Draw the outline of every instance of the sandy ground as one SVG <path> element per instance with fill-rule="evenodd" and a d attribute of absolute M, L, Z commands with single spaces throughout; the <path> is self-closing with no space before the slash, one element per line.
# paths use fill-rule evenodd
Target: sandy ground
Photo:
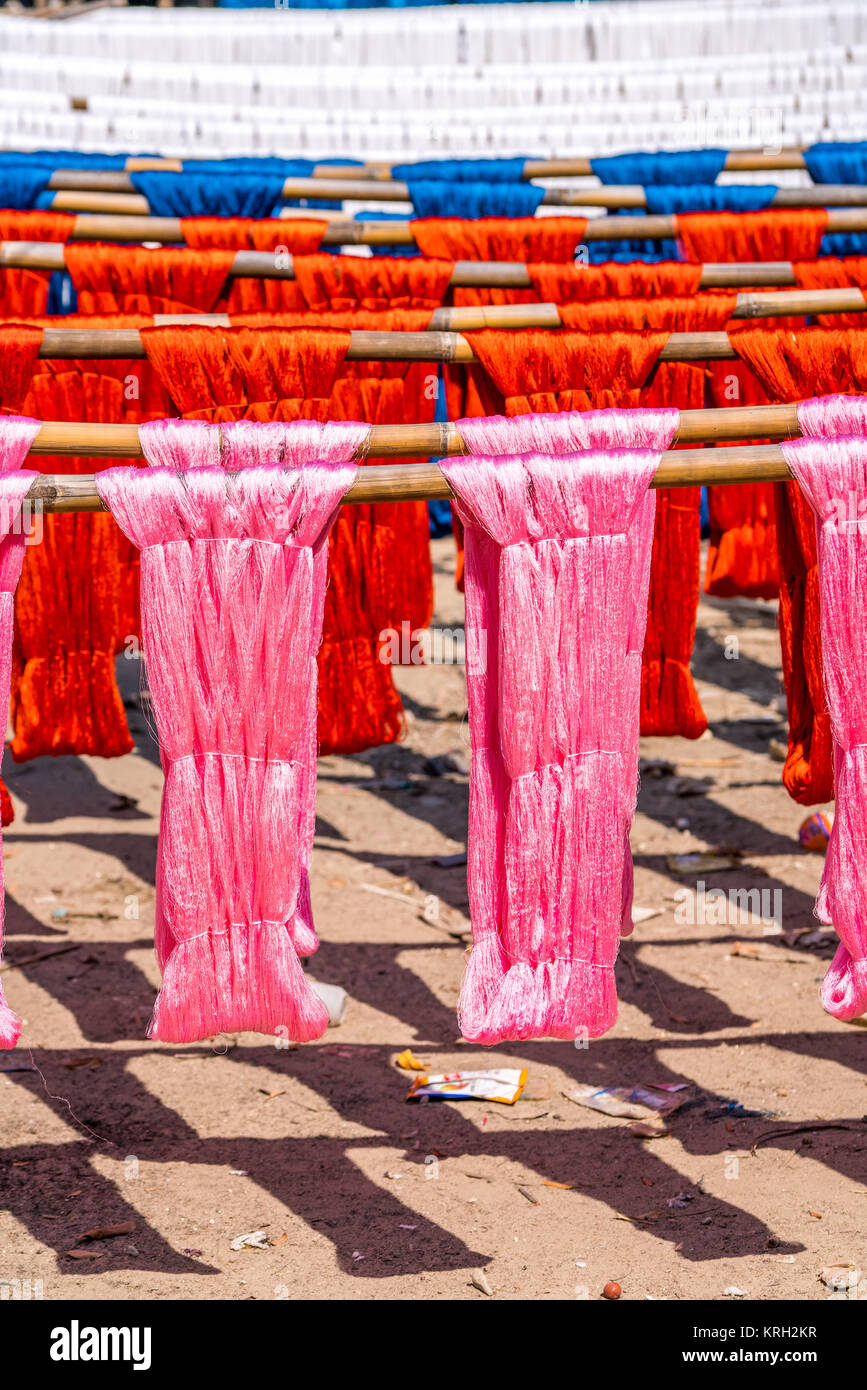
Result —
<path fill-rule="evenodd" d="M 446 665 L 398 672 L 411 723 L 403 745 L 320 762 L 313 893 L 322 946 L 310 969 L 350 992 L 346 1021 L 316 1044 L 289 1051 L 247 1034 L 183 1048 L 147 1042 L 145 1032 L 158 979 L 151 944 L 160 770 L 138 705 L 136 664 L 119 662 L 139 750 L 123 760 L 56 759 L 8 769 L 18 820 L 6 835 L 8 998 L 26 1019 L 22 1045 L 0 1074 L 2 1130 L 0 1279 L 40 1281 L 43 1298 L 482 1299 L 472 1271 L 483 1269 L 494 1298 L 598 1298 L 607 1280 L 619 1280 L 625 1299 L 722 1299 L 733 1285 L 752 1298 L 822 1300 L 821 1266 L 867 1258 L 865 1031 L 827 1018 L 816 993 L 831 947 L 808 930 L 823 859 L 800 850 L 796 832 L 805 812 L 786 797 L 769 744 L 784 735 L 775 615 L 771 604 L 703 602 L 695 664 L 712 730 L 702 741 L 647 740 L 634 836 L 637 906 L 658 910 L 623 948 L 617 974 L 622 1009 L 615 1029 L 585 1049 L 547 1041 L 486 1050 L 461 1043 L 454 1017 L 468 932 L 465 869 L 435 863 L 465 848 L 467 739 L 463 671 Z M 408 1077 L 394 1061 L 407 1046 L 433 1070 L 526 1065 L 529 1085 L 515 1107 L 478 1103 L 406 1104 Z M 628 1122 L 583 1109 L 564 1094 L 581 1084 L 689 1083 L 664 1137 L 636 1138 Z M 676 892 L 701 877 L 709 888 L 779 890 L 783 935 L 767 935 L 760 921 L 676 921 Z M 725 872 L 672 875 L 665 856 L 719 846 L 736 851 L 739 863 Z M 450 582 L 451 542 L 436 542 L 439 623 L 458 622 L 463 604 Z M 132 1233 L 88 1242 L 86 1230 L 128 1222 Z M 234 1238 L 257 1230 L 272 1244 L 232 1251 Z M 799 1123 L 838 1126 L 784 1134 Z"/>

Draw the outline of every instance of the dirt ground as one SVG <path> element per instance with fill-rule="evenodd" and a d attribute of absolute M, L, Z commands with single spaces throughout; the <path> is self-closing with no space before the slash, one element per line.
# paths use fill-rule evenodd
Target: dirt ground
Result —
<path fill-rule="evenodd" d="M 694 664 L 712 730 L 701 741 L 645 740 L 638 815 L 633 830 L 637 907 L 657 910 L 624 946 L 617 971 L 621 1010 L 616 1028 L 584 1049 L 552 1040 L 486 1050 L 462 1043 L 454 1020 L 468 928 L 465 868 L 435 862 L 466 848 L 467 736 L 463 670 L 446 665 L 398 671 L 410 721 L 404 744 L 320 763 L 312 895 L 323 946 L 309 967 L 317 978 L 345 986 L 350 996 L 345 1022 L 317 1043 L 290 1051 L 252 1034 L 181 1047 L 147 1042 L 146 1029 L 158 978 L 151 945 L 160 770 L 137 699 L 137 663 L 119 661 L 138 751 L 118 761 L 67 758 L 6 767 L 18 819 L 6 834 L 8 999 L 26 1020 L 20 1048 L 1 1062 L 0 1280 L 26 1280 L 47 1299 L 553 1299 L 598 1298 L 607 1280 L 618 1280 L 627 1299 L 759 1298 L 827 1299 L 819 1268 L 867 1257 L 866 1031 L 825 1016 L 816 995 L 831 947 L 810 916 L 823 858 L 800 849 L 796 832 L 805 812 L 785 795 L 770 744 L 785 737 L 774 605 L 704 600 Z M 407 1046 L 433 1071 L 525 1065 L 529 1081 L 518 1104 L 405 1103 L 409 1077 L 395 1062 Z M 566 1093 L 583 1084 L 688 1083 L 664 1137 L 636 1138 L 629 1122 L 580 1107 Z M 701 880 L 710 888 L 779 890 L 783 934 L 768 934 L 760 920 L 686 922 L 678 891 Z M 451 583 L 452 542 L 435 542 L 439 624 L 454 625 L 463 606 Z M 736 853 L 735 868 L 676 876 L 666 857 L 720 846 Z M 88 1241 L 87 1230 L 130 1222 L 132 1233 Z M 237 1236 L 264 1230 L 265 1247 L 230 1249 Z M 483 1269 L 491 1296 L 471 1282 Z"/>

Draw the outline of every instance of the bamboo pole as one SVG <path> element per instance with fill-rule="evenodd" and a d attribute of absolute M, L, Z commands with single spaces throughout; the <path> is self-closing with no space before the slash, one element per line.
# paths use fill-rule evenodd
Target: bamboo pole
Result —
<path fill-rule="evenodd" d="M 70 240 L 99 241 L 184 243 L 182 219 L 141 216 L 79 213 L 70 236 Z M 329 222 L 320 245 L 416 246 L 411 217 L 404 221 L 350 221 L 336 216 Z M 588 219 L 581 233 L 580 242 L 637 238 L 655 240 L 676 238 L 678 233 L 676 216 L 641 215 L 637 216 L 599 217 Z M 826 229 L 828 233 L 867 231 L 867 209 L 847 207 L 829 209 Z M 238 254 L 273 258 L 272 253 L 251 251 Z M 292 210 L 296 215 L 310 219 L 311 209 Z M 321 218 L 328 219 L 329 213 L 323 213 Z"/>
<path fill-rule="evenodd" d="M 741 293 L 737 295 L 731 317 L 734 321 L 865 312 L 867 308 L 864 292 L 856 286 L 827 289 Z M 427 330 L 479 331 L 483 329 L 560 328 L 565 326 L 555 303 L 541 303 L 441 307 L 432 311 Z M 229 314 L 154 315 L 154 326 L 197 324 L 204 326 L 233 327 L 233 320 Z M 294 321 L 293 315 L 273 311 L 271 326 L 281 327 L 283 318 Z M 619 301 L 615 298 L 604 302 L 615 307 Z"/>
<path fill-rule="evenodd" d="M 726 156 L 724 166 L 725 172 L 737 172 L 779 170 L 806 170 L 802 147 L 788 147 L 775 152 L 760 150 L 731 150 Z M 571 158 L 529 159 L 524 163 L 522 179 L 589 176 L 593 174 L 592 161 L 589 157 L 576 156 Z M 346 165 L 322 162 L 313 168 L 313 178 L 386 181 L 391 180 L 393 164 L 372 162 L 361 165 Z M 183 162 L 176 158 L 131 156 L 126 161 L 125 170 L 153 169 L 171 172 L 183 172 Z M 200 155 L 194 157 L 202 163 Z"/>
<path fill-rule="evenodd" d="M 731 442 L 747 438 L 788 438 L 799 434 L 797 404 L 687 410 L 681 411 L 675 441 L 680 444 Z M 112 457 L 142 457 L 138 425 L 47 421 L 42 424 L 29 452 L 34 455 Z M 464 454 L 465 450 L 457 427 L 450 423 L 372 426 L 361 452 L 364 457 L 395 457 Z"/>
<path fill-rule="evenodd" d="M 374 330 L 352 330 L 347 360 L 392 361 L 441 361 L 472 362 L 476 360 L 462 333 L 487 329 L 516 330 L 532 328 L 553 330 L 564 327 L 556 304 L 451 307 L 433 310 L 427 328 L 419 332 L 381 332 Z M 38 354 L 41 359 L 135 359 L 147 356 L 140 329 L 65 328 L 45 327 Z M 867 311 L 867 302 L 859 288 L 824 291 L 783 292 L 740 296 L 731 319 L 750 321 L 768 318 Z M 726 360 L 736 355 L 725 332 L 701 333 L 671 333 L 659 360 L 666 361 Z M 232 318 L 226 314 L 154 315 L 154 327 L 189 326 L 232 328 Z M 270 327 L 282 328 L 280 313 L 272 314 Z"/>
<path fill-rule="evenodd" d="M 664 452 L 650 487 L 654 488 L 785 480 L 792 477 L 778 445 L 761 445 L 725 449 L 724 454 L 701 449 Z M 349 503 L 367 503 L 451 498 L 453 494 L 437 463 L 429 461 L 421 464 L 369 465 L 362 468 L 343 500 Z M 27 498 L 32 508 L 51 513 L 94 512 L 106 510 L 98 495 L 93 475 L 40 475 L 31 486 Z"/>
<path fill-rule="evenodd" d="M 181 221 L 173 219 L 153 219 L 93 218 L 78 216 L 70 238 L 74 241 L 127 240 L 183 243 Z M 793 286 L 796 282 L 791 262 L 707 263 L 702 268 L 699 289 L 736 288 L 753 285 L 772 286 Z M 450 287 L 532 288 L 533 281 L 524 262 L 457 261 L 449 281 Z M 0 267 L 55 271 L 63 271 L 66 266 L 63 243 L 0 241 Z M 275 252 L 237 251 L 230 273 L 233 277 L 294 280 L 295 276 L 291 254 L 281 254 L 278 262 Z M 117 224 L 136 223 L 136 231 L 125 238 L 116 231 Z M 346 244 L 331 240 L 326 234 L 322 244 Z"/>
<path fill-rule="evenodd" d="M 443 330 L 398 332 L 371 330 L 352 330 L 346 356 L 347 361 L 439 362 L 471 364 L 478 362 L 470 343 L 461 333 Z M 49 329 L 44 330 L 39 356 L 47 359 L 88 357 L 131 359 L 145 357 L 145 352 L 139 330 Z M 670 332 L 657 360 L 661 362 L 695 362 L 737 360 L 737 355 L 726 332 Z"/>
<path fill-rule="evenodd" d="M 129 174 L 111 170 L 58 170 L 49 178 L 47 188 L 54 192 L 51 209 L 63 211 L 141 215 L 147 216 L 150 210 L 147 198 L 135 190 Z M 281 199 L 396 202 L 411 202 L 411 188 L 406 182 L 348 179 L 290 178 L 283 183 Z M 546 206 L 573 207 L 602 207 L 612 210 L 647 209 L 645 189 L 635 184 L 576 188 L 545 188 L 541 201 Z M 840 185 L 824 184 L 803 188 L 780 188 L 772 198 L 770 206 L 777 208 L 823 207 L 867 207 L 867 188 L 863 185 Z"/>
<path fill-rule="evenodd" d="M 726 156 L 723 168 L 727 172 L 767 171 L 772 170 L 807 170 L 801 147 L 789 147 L 776 152 L 752 150 L 730 151 Z M 593 160 L 589 157 L 568 157 L 525 161 L 521 177 L 524 181 L 539 178 L 581 177 L 593 175 Z M 372 162 L 364 165 L 318 164 L 313 171 L 314 177 L 326 178 L 388 180 L 392 178 L 393 164 Z M 165 162 L 182 171 L 181 161 L 173 160 Z"/>

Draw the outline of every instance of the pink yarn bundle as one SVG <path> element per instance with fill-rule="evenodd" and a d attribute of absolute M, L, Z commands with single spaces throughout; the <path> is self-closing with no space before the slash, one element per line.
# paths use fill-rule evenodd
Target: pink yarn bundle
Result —
<path fill-rule="evenodd" d="M 150 422 L 139 431 L 147 465 L 182 470 L 201 467 L 222 467 L 232 472 L 263 464 L 296 467 L 318 460 L 335 463 L 351 461 L 369 438 L 370 426 L 359 422 L 276 421 L 263 423 L 246 420 L 216 424 L 196 421 L 168 420 Z M 314 834 L 317 746 L 317 708 L 314 688 L 306 733 L 306 754 L 299 796 L 303 826 L 301 834 L 301 875 L 293 936 L 299 956 L 312 956 L 320 945 L 314 928 L 310 887 L 310 862 Z M 321 570 L 316 579 L 317 588 L 326 584 L 329 549 L 325 545 L 315 552 L 314 560 Z M 156 949 L 161 968 L 167 954 L 158 918 L 156 932 Z"/>
<path fill-rule="evenodd" d="M 566 411 L 555 414 L 527 414 L 515 417 L 466 418 L 456 422 L 459 433 L 472 454 L 501 456 L 512 449 L 520 453 L 535 451 L 548 455 L 572 454 L 577 451 L 627 448 L 650 449 L 659 452 L 669 447 L 677 432 L 680 414 L 675 408 Z M 645 536 L 642 528 L 637 536 L 634 557 L 639 586 L 636 609 L 640 617 L 640 628 L 629 633 L 627 658 L 629 669 L 640 693 L 641 663 L 647 614 L 653 534 L 651 525 L 649 548 L 641 549 Z M 633 868 L 631 853 L 624 858 L 624 873 L 621 936 L 632 934 Z M 627 784 L 632 787 L 630 817 L 634 814 L 638 764 L 639 726 L 634 727 L 634 743 L 623 763 Z M 650 498 L 650 504 L 655 511 L 655 500 Z"/>
<path fill-rule="evenodd" d="M 23 470 L 21 466 L 40 427 L 39 421 L 23 417 L 0 416 L 0 706 L 8 710 L 10 687 L 14 617 L 14 597 L 24 558 L 25 539 L 19 520 L 22 503 L 36 474 L 33 470 Z M 8 1049 L 15 1046 L 20 1036 L 21 1020 L 9 1007 L 0 984 L 0 1048 Z M 0 946 L 1 950 L 5 912 L 5 893 L 2 862 L 0 857 Z"/>
<path fill-rule="evenodd" d="M 316 657 L 323 620 L 328 534 L 343 496 L 356 474 L 353 463 L 319 458 L 291 468 L 261 465 L 282 439 L 286 446 L 278 456 L 288 461 L 293 425 L 268 426 L 267 448 L 253 423 L 215 427 L 195 422 L 159 422 L 142 427 L 143 448 L 154 470 L 116 469 L 98 475 L 98 488 L 122 529 L 141 550 L 142 635 L 165 777 L 157 867 L 156 948 L 164 975 L 149 1034 L 169 1042 L 194 1041 L 221 1031 L 253 1030 L 303 1041 L 322 1035 L 328 1014 L 305 980 L 299 958 L 314 946 L 307 877 L 312 840 L 315 773 Z M 331 427 L 330 448 L 351 456 L 363 426 Z M 185 460 L 214 456 L 214 439 L 236 475 L 214 466 L 183 468 Z"/>
<path fill-rule="evenodd" d="M 655 502 L 648 485 L 677 424 L 677 412 L 617 411 L 458 422 L 468 448 L 496 449 L 499 456 L 456 457 L 440 464 L 457 496 L 465 529 L 468 704 L 472 752 L 468 872 L 474 943 L 459 1003 L 460 1024 L 467 1040 L 488 1044 L 539 1037 L 599 1036 L 614 1024 L 617 1008 L 613 969 L 623 928 L 631 925 L 632 869 L 628 838 L 636 798 L 641 650 L 644 640 Z M 645 447 L 614 447 L 626 437 Z"/>
<path fill-rule="evenodd" d="M 867 1013 L 867 438 L 867 412 L 862 401 L 844 395 L 804 402 L 798 407 L 799 423 L 815 437 L 787 441 L 782 447 L 787 463 L 816 514 L 824 682 L 834 741 L 835 815 L 815 911 L 820 921 L 834 926 L 841 940 L 819 994 L 825 1010 L 837 1019 L 847 1021 Z"/>
<path fill-rule="evenodd" d="M 681 413 L 675 408 L 612 408 L 603 410 L 565 411 L 554 414 L 525 414 L 513 417 L 466 418 L 456 422 L 456 428 L 467 447 L 475 454 L 500 455 L 511 452 L 534 452 L 559 455 L 588 449 L 647 448 L 661 451 L 668 448 L 676 434 Z"/>
<path fill-rule="evenodd" d="M 799 402 L 797 408 L 798 422 L 802 435 L 809 437 L 834 437 L 844 435 L 867 435 L 867 398 L 860 396 L 830 395 Z"/>

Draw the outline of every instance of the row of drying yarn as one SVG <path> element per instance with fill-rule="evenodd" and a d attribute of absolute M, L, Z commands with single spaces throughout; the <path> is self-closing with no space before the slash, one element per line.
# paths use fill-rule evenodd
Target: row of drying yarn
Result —
<path fill-rule="evenodd" d="M 54 420 L 135 424 L 171 415 L 207 421 L 364 420 L 369 424 L 432 423 L 447 400 L 451 418 L 563 413 L 566 419 L 597 408 L 646 406 L 690 409 L 795 401 L 816 395 L 867 393 L 867 330 L 811 327 L 797 333 L 752 326 L 730 332 L 736 362 L 659 362 L 668 331 L 486 330 L 466 334 L 478 363 L 439 369 L 436 363 L 346 361 L 352 332 L 345 328 L 149 326 L 146 316 L 121 319 L 96 316 L 62 320 L 75 326 L 138 327 L 145 355 L 139 360 L 44 359 L 39 356 L 44 330 L 39 322 L 0 325 L 0 410 Z M 28 547 L 15 608 L 15 659 L 12 683 L 13 758 L 64 753 L 120 756 L 132 747 L 114 671 L 114 655 L 140 633 L 137 558 L 109 518 L 45 516 L 41 544 Z M 432 577 L 425 503 L 398 502 L 345 508 L 331 536 L 324 639 L 320 652 L 319 740 L 323 752 L 352 752 L 398 739 L 403 723 L 401 702 L 383 653 L 383 633 L 426 628 L 432 614 Z M 782 655 L 789 710 L 789 750 L 783 778 L 792 797 L 808 805 L 832 795 L 830 724 L 822 692 L 815 536 L 800 491 L 791 484 L 748 484 L 708 488 L 711 534 L 704 586 L 716 596 L 780 597 Z M 656 512 L 647 631 L 642 660 L 641 725 L 643 734 L 699 737 L 708 725 L 690 670 L 700 583 L 700 487 L 662 490 Z M 59 457 L 43 461 L 48 472 L 91 472 L 91 459 Z M 419 325 L 414 309 L 387 314 L 390 326 Z M 333 313 L 331 319 L 382 317 Z"/>
<path fill-rule="evenodd" d="M 679 220 L 680 242 L 689 255 L 680 261 L 587 264 L 575 258 L 576 222 L 574 218 L 457 220 L 434 219 L 410 224 L 422 255 L 333 256 L 319 250 L 326 225 L 319 219 L 183 219 L 180 225 L 188 245 L 150 249 L 66 240 L 76 230 L 76 219 L 69 213 L 0 211 L 0 241 L 38 241 L 57 248 L 57 271 L 0 266 L 0 312 L 3 316 L 77 310 L 86 313 L 229 313 L 407 309 L 545 302 L 568 306 L 591 301 L 641 299 L 694 297 L 700 289 L 704 263 L 772 260 L 792 264 L 793 283 L 809 289 L 861 284 L 863 257 L 817 257 L 828 215 L 823 208 L 753 214 L 690 214 Z M 458 261 L 509 261 L 525 263 L 530 284 L 527 288 L 451 287 Z M 266 274 L 271 265 L 263 262 L 261 275 L 235 275 L 235 255 L 242 249 L 274 254 L 276 268 L 288 268 L 292 256 L 292 276 Z M 752 275 L 761 281 L 761 266 Z"/>
<path fill-rule="evenodd" d="M 295 282 L 234 280 L 233 289 L 253 292 L 251 325 L 279 291 L 283 308 L 296 302 L 298 328 L 147 328 L 150 318 L 107 321 L 142 328 L 145 362 L 40 360 L 41 325 L 3 327 L 3 409 L 58 419 L 132 423 L 173 413 L 204 417 L 364 419 L 371 423 L 425 423 L 447 402 L 449 417 L 660 404 L 690 408 L 796 400 L 813 394 L 866 391 L 863 330 L 840 331 L 859 316 L 834 316 L 797 334 L 755 327 L 730 331 L 738 363 L 659 363 L 669 329 L 721 328 L 730 316 L 733 298 L 725 291 L 695 294 L 700 265 L 579 268 L 572 265 L 530 265 L 537 295 L 550 300 L 582 296 L 560 314 L 578 327 L 558 332 L 532 330 L 467 334 L 479 366 L 446 368 L 441 383 L 435 363 L 346 363 L 349 327 L 421 328 L 447 292 L 451 261 L 314 257 L 297 259 Z M 45 752 L 121 753 L 130 746 L 110 656 L 137 628 L 135 564 L 122 554 L 109 562 L 102 533 L 89 521 L 51 518 L 57 549 L 33 548 L 25 568 L 27 602 L 18 604 L 13 755 L 21 759 Z M 430 616 L 430 563 L 423 507 L 393 506 L 356 510 L 338 533 L 340 552 L 333 555 L 334 622 L 325 622 L 336 680 L 325 679 L 320 735 L 326 751 L 349 751 L 398 737 L 401 707 L 387 668 L 375 658 L 378 631 L 404 622 L 423 627 Z M 780 586 L 791 737 L 785 784 L 804 803 L 830 795 L 830 745 L 821 687 L 814 585 L 815 548 L 795 490 L 757 485 L 710 489 L 711 541 L 707 586 L 711 593 L 772 596 Z M 663 495 L 658 512 L 642 718 L 644 732 L 700 735 L 706 723 L 689 671 L 698 595 L 698 488 Z M 108 314 L 134 307 L 152 313 L 214 308 L 226 279 L 232 252 L 148 251 L 70 245 L 67 250 L 83 303 Z M 864 261 L 796 263 L 798 283 L 867 284 Z M 44 272 L 3 270 L 0 279 L 8 295 L 47 292 Z M 99 556 L 97 577 L 79 566 L 61 602 L 55 575 L 69 568 L 76 549 Z M 348 682 L 359 698 L 340 702 L 341 653 L 372 673 Z M 52 471 L 89 471 L 88 460 L 57 459 Z M 534 291 L 466 291 L 457 296 L 534 296 Z M 582 298 L 625 291 L 634 297 L 611 304 Z M 799 250 L 788 218 L 787 254 Z M 311 303 L 329 328 L 313 327 Z M 619 331 L 629 309 L 635 331 Z M 218 258 L 205 275 L 200 257 Z"/>
<path fill-rule="evenodd" d="M 134 190 L 145 197 L 152 215 L 164 217 L 215 216 L 268 218 L 284 206 L 298 206 L 303 200 L 282 198 L 283 183 L 288 179 L 311 177 L 317 162 L 308 159 L 250 158 L 217 161 L 183 160 L 181 172 L 153 169 L 133 169 L 128 174 Z M 727 152 L 721 149 L 624 154 L 591 159 L 591 169 L 603 185 L 640 185 L 646 189 L 647 214 L 669 215 L 697 211 L 758 212 L 769 208 L 779 188 L 773 184 L 717 184 L 716 179 L 723 170 Z M 392 177 L 408 184 L 408 198 L 416 217 L 533 217 L 545 196 L 544 186 L 523 180 L 525 157 L 501 159 L 423 161 L 393 166 Z M 47 186 L 56 169 L 122 170 L 129 156 L 56 151 L 0 152 L 0 206 L 19 209 L 50 208 L 55 195 Z M 807 170 L 815 183 L 867 184 L 867 141 L 816 144 L 803 153 Z M 670 244 L 636 239 L 631 251 L 651 260 L 671 257 Z M 341 202 L 314 199 L 310 207 L 341 208 Z M 609 259 L 602 244 L 591 248 L 592 259 Z M 844 254 L 842 243 L 826 247 L 827 254 Z M 360 161 L 349 159 L 339 163 L 356 166 Z M 384 216 L 361 212 L 359 218 Z"/>
<path fill-rule="evenodd" d="M 678 257 L 649 264 L 640 259 L 589 265 L 577 250 L 587 221 L 577 217 L 457 219 L 418 219 L 408 223 L 418 255 L 329 255 L 322 242 L 329 225 L 322 219 L 183 218 L 178 227 L 186 245 L 151 248 L 94 243 L 81 239 L 85 227 L 69 212 L 0 210 L 0 242 L 44 242 L 57 250 L 56 271 L 0 266 L 0 310 L 7 313 L 52 311 L 56 306 L 55 281 L 69 278 L 68 306 L 87 312 L 228 312 L 439 307 L 444 302 L 457 305 L 547 302 L 566 304 L 593 300 L 695 295 L 700 286 L 704 263 L 793 262 L 793 282 L 806 289 L 860 284 L 858 255 L 822 256 L 827 240 L 861 240 L 862 233 L 826 235 L 828 210 L 815 208 L 748 213 L 686 214 L 678 219 Z M 457 261 L 522 262 L 531 282 L 526 289 L 450 287 Z M 264 261 L 259 275 L 234 275 L 235 253 L 250 250 L 275 256 L 273 277 Z M 20 297 L 27 286 L 32 298 Z"/>
<path fill-rule="evenodd" d="M 631 930 L 633 870 L 628 837 L 637 794 L 641 655 L 647 612 L 657 496 L 648 485 L 679 424 L 677 411 L 639 409 L 459 422 L 468 455 L 443 462 L 465 531 L 468 717 L 472 751 L 467 879 L 474 940 L 458 1006 L 462 1034 L 474 1042 L 601 1036 L 618 1014 L 614 970 L 620 939 Z M 98 491 L 130 544 L 140 550 L 142 619 L 154 713 L 165 777 L 158 847 L 155 947 L 162 975 L 149 1035 L 174 1044 L 246 1029 L 306 1042 L 324 1033 L 328 1015 L 305 979 L 300 961 L 317 947 L 309 891 L 316 773 L 316 658 L 325 610 L 327 539 L 357 469 L 354 459 L 367 430 L 359 423 L 153 421 L 140 430 L 147 468 L 112 468 L 97 475 Z M 798 411 L 802 437 L 783 444 L 785 458 L 817 522 L 824 677 L 833 732 L 837 808 L 815 911 L 841 938 L 821 991 L 824 1008 L 843 1021 L 867 1011 L 867 893 L 862 866 L 867 812 L 867 537 L 840 506 L 841 497 L 867 507 L 867 407 L 864 400 L 845 396 L 802 402 Z M 25 548 L 14 519 L 35 474 L 20 468 L 40 422 L 9 416 L 0 421 L 0 696 L 7 691 L 12 657 L 12 600 Z M 1 1000 L 0 1044 L 15 1046 L 21 1022 Z"/>
<path fill-rule="evenodd" d="M 500 259 L 578 264 L 581 268 L 611 263 L 730 262 L 753 260 L 811 260 L 820 257 L 848 257 L 867 253 L 867 232 L 828 231 L 829 211 L 823 208 L 779 209 L 750 212 L 692 212 L 677 215 L 677 238 L 648 238 L 584 239 L 589 220 L 579 216 L 496 216 L 473 218 L 455 216 L 412 218 L 405 222 L 414 245 L 395 244 L 401 262 L 419 256 L 485 260 Z M 329 225 L 325 219 L 307 215 L 293 218 L 265 218 L 206 216 L 180 217 L 179 233 L 188 247 L 203 249 L 248 249 L 306 254 L 321 248 L 333 252 L 342 265 L 350 258 L 337 247 L 321 247 Z M 0 208 L 0 240 L 14 240 L 61 241 L 74 236 L 79 243 L 87 240 L 75 215 L 57 209 L 26 210 Z M 123 262 L 136 247 L 117 247 Z"/>

